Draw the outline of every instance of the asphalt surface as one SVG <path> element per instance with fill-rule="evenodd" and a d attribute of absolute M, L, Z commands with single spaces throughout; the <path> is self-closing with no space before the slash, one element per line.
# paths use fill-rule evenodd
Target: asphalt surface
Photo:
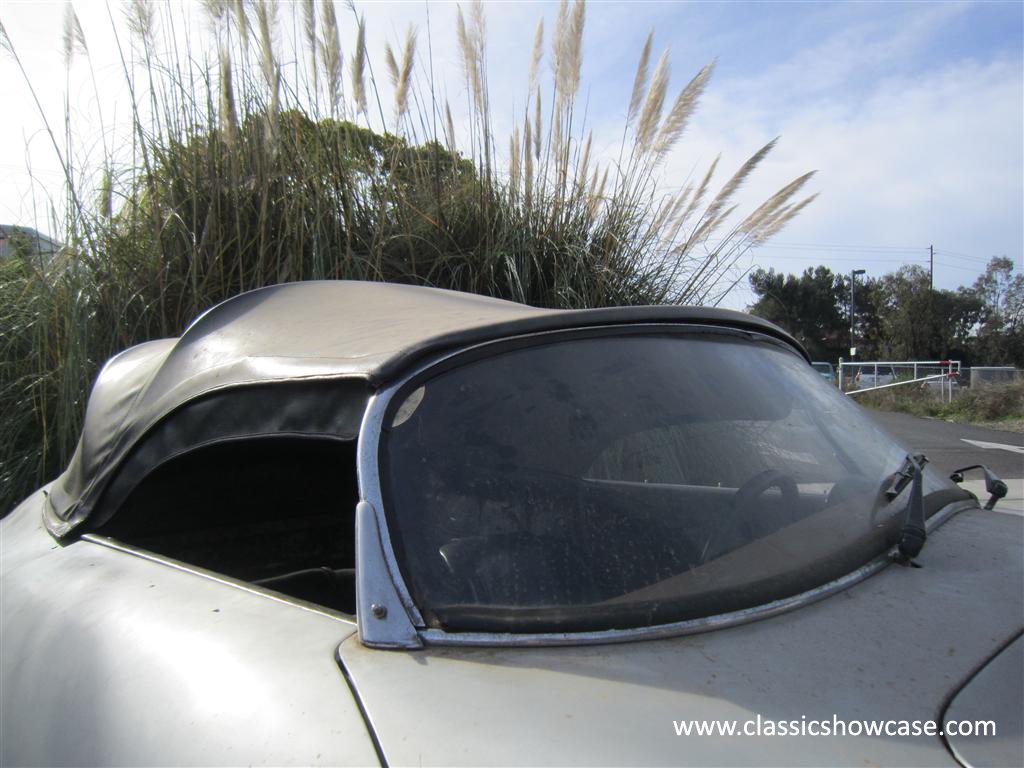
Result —
<path fill-rule="evenodd" d="M 970 440 L 994 445 L 1014 447 L 1024 451 L 1024 434 L 959 424 L 936 419 L 925 419 L 905 414 L 869 410 L 870 415 L 884 428 L 913 451 L 924 453 L 932 464 L 947 473 L 972 464 L 985 464 L 1003 479 L 1024 478 L 1024 453 L 995 447 L 981 447 L 965 441 Z"/>

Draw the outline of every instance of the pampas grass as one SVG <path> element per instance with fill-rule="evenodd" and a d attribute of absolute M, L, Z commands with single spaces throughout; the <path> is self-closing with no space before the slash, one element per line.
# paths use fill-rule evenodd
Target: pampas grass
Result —
<path fill-rule="evenodd" d="M 531 93 L 537 88 L 540 62 L 543 54 L 544 24 L 542 18 L 538 24 L 535 34 L 534 42 L 530 59 L 530 64 L 528 76 L 528 92 Z"/>
<path fill-rule="evenodd" d="M 333 0 L 321 0 L 321 22 L 322 38 L 321 45 L 325 67 L 325 79 L 332 116 L 337 116 L 342 102 L 342 54 L 339 28 Z"/>
<path fill-rule="evenodd" d="M 670 66 L 668 60 L 668 53 L 667 49 L 660 58 L 650 81 L 640 114 L 639 122 L 636 132 L 637 146 L 641 152 L 646 152 L 649 148 L 657 130 L 666 96 L 670 73 Z"/>
<path fill-rule="evenodd" d="M 648 74 L 648 66 L 653 38 L 653 29 L 648 35 L 643 46 L 635 75 L 627 115 L 627 125 L 631 125 L 639 112 L 643 100 Z"/>
<path fill-rule="evenodd" d="M 411 27 L 407 32 L 404 44 L 401 63 L 398 62 L 390 45 L 386 45 L 386 61 L 394 91 L 394 119 L 396 130 L 408 107 L 408 96 L 416 43 L 416 34 Z"/>
<path fill-rule="evenodd" d="M 63 53 L 65 66 L 69 67 L 72 63 L 75 53 L 88 54 L 84 33 L 82 31 L 80 23 L 72 5 L 65 5 L 63 40 Z"/>
<path fill-rule="evenodd" d="M 714 69 L 709 63 L 672 95 L 667 51 L 650 71 L 653 33 L 638 52 L 631 93 L 623 94 L 622 144 L 610 156 L 587 123 L 580 95 L 587 9 L 582 0 L 560 3 L 553 35 L 546 42 L 544 23 L 538 24 L 523 70 L 522 101 L 506 140 L 496 141 L 488 84 L 486 8 L 478 2 L 453 13 L 468 106 L 464 123 L 456 125 L 442 84 L 416 62 L 417 30 L 383 52 L 394 98 L 388 119 L 375 83 L 364 21 L 350 5 L 354 49 L 346 60 L 341 47 L 342 21 L 329 0 L 283 4 L 237 0 L 204 0 L 208 39 L 189 42 L 175 6 L 132 0 L 124 9 L 131 40 L 122 56 L 133 128 L 129 154 L 104 146 L 102 162 L 84 163 L 73 121 L 65 119 L 63 132 L 46 129 L 64 171 L 65 215 L 58 232 L 66 247 L 53 259 L 41 260 L 25 249 L 0 266 L 0 400 L 5 416 L 0 434 L 0 512 L 62 469 L 75 446 L 89 383 L 103 361 L 129 344 L 179 333 L 200 311 L 240 291 L 283 281 L 316 278 L 382 280 L 455 288 L 542 306 L 573 308 L 668 302 L 715 303 L 738 277 L 737 260 L 747 248 L 774 235 L 815 198 L 796 199 L 812 175 L 801 175 L 733 224 L 736 195 L 775 144 L 771 141 L 718 187 L 716 159 L 699 179 L 665 192 L 661 168 L 682 138 Z M 89 63 L 87 41 L 69 4 L 63 32 L 66 67 Z M 280 14 L 294 13 L 294 48 L 283 50 Z M 0 54 L 11 58 L 35 94 L 4 28 L 0 26 Z"/>
<path fill-rule="evenodd" d="M 654 150 L 660 158 L 669 151 L 684 132 L 690 117 L 695 109 L 712 71 L 713 63 L 709 63 L 695 76 L 679 94 L 668 115 L 658 132 L 657 136 L 654 141 Z"/>
<path fill-rule="evenodd" d="M 365 20 L 360 17 L 358 21 L 355 50 L 353 54 L 350 69 L 354 103 L 357 114 L 367 115 L 367 105 L 365 79 L 366 53 L 365 34 Z"/>
<path fill-rule="evenodd" d="M 312 89 L 315 94 L 318 89 L 319 75 L 317 66 L 318 58 L 319 40 L 317 34 L 317 18 L 315 0 L 301 0 L 300 4 L 302 16 L 302 29 L 305 43 L 309 51 L 310 63 L 310 74 L 312 81 Z"/>

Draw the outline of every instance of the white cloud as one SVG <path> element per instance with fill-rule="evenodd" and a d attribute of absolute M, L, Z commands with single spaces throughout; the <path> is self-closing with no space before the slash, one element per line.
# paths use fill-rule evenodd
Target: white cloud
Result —
<path fill-rule="evenodd" d="M 687 145 L 689 152 L 708 157 L 720 147 L 726 169 L 734 168 L 769 138 L 781 134 L 780 144 L 745 192 L 750 205 L 770 194 L 779 183 L 812 168 L 820 170 L 814 184 L 822 196 L 777 238 L 779 242 L 920 247 L 920 251 L 864 252 L 766 248 L 754 253 L 756 263 L 795 273 L 812 264 L 827 263 L 839 272 L 860 266 L 877 275 L 899 267 L 899 259 L 914 257 L 927 263 L 927 245 L 967 255 L 937 257 L 936 287 L 949 288 L 972 281 L 990 255 L 1010 255 L 1020 267 L 1024 202 L 1024 109 L 1020 58 L 942 61 L 908 74 L 891 74 L 865 79 L 865 70 L 874 70 L 883 52 L 921 44 L 901 28 L 861 49 L 852 44 L 848 30 L 813 47 L 824 71 L 814 71 L 815 59 L 802 50 L 751 78 L 720 81 L 713 86 L 696 119 Z M 915 34 L 927 36 L 941 19 L 923 19 Z M 742 307 L 750 298 L 749 292 L 740 292 L 726 303 Z M 677 157 L 673 167 L 683 174 L 691 165 Z M 809 73 L 802 81 L 796 74 L 803 69 Z"/>

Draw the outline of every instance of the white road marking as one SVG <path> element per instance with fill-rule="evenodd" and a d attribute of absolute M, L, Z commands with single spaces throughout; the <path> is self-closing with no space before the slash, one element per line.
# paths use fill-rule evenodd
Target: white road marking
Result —
<path fill-rule="evenodd" d="M 999 449 L 1021 454 L 1024 454 L 1024 447 L 1012 445 L 973 440 L 961 438 L 962 441 L 984 449 Z"/>
<path fill-rule="evenodd" d="M 997 502 L 997 505 L 992 511 L 1004 514 L 1017 516 L 1024 517 L 1024 510 L 1001 508 Z"/>

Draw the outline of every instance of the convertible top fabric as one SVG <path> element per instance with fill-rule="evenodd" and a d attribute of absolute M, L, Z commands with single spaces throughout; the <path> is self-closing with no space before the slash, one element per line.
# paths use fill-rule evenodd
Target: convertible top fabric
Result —
<path fill-rule="evenodd" d="M 732 311 L 702 307 L 658 306 L 568 310 L 541 309 L 502 300 L 445 290 L 394 284 L 342 281 L 317 281 L 277 285 L 249 292 L 223 302 L 200 316 L 178 339 L 157 340 L 136 346 L 111 359 L 98 376 L 88 403 L 81 439 L 68 468 L 49 489 L 46 521 L 51 532 L 62 538 L 87 521 L 113 475 L 154 427 L 174 431 L 174 441 L 161 434 L 159 451 L 140 447 L 143 458 L 127 463 L 133 477 L 119 482 L 130 488 L 156 466 L 147 466 L 146 455 L 163 460 L 200 443 L 207 444 L 217 439 L 208 420 L 184 419 L 180 425 L 174 415 L 196 412 L 182 407 L 227 389 L 276 384 L 282 386 L 278 398 L 266 397 L 251 409 L 251 426 L 235 410 L 225 437 L 278 434 L 281 422 L 265 412 L 289 397 L 287 383 L 358 379 L 362 386 L 348 387 L 353 399 L 337 437 L 351 439 L 359 428 L 356 419 L 369 393 L 429 356 L 484 341 L 519 334 L 590 326 L 653 323 L 716 325 L 762 333 L 785 341 L 806 358 L 806 352 L 785 331 L 762 319 Z M 322 407 L 315 398 L 297 396 L 288 399 L 288 434 L 304 434 L 303 422 L 307 417 L 313 433 L 322 430 Z M 207 408 L 211 419 L 218 420 L 221 408 Z M 304 417 L 303 402 L 311 413 Z"/>

